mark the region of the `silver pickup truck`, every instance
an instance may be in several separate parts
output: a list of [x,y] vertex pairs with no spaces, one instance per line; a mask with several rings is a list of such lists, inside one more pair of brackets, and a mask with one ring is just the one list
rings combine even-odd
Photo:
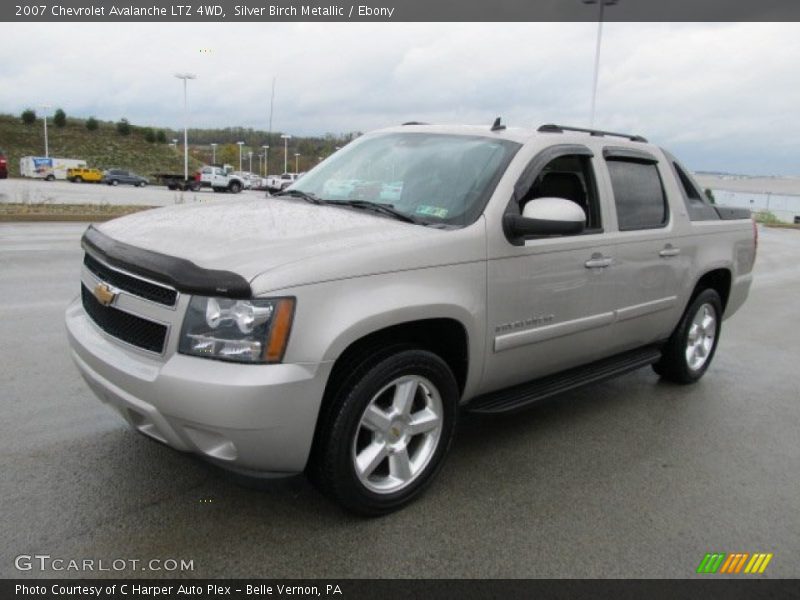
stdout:
[[237,472],[261,477],[305,472],[322,491],[352,511],[372,516],[398,509],[418,496],[441,468],[461,409],[487,414],[516,411],[546,397],[650,364],[663,379],[691,384],[707,371],[719,341],[721,322],[737,311],[749,294],[758,233],[748,212],[711,206],[686,169],[672,155],[637,136],[549,125],[534,129],[507,129],[498,121],[491,127],[410,124],[365,135],[330,157],[277,197],[229,200],[151,210],[87,228],[82,240],[85,251],[79,296],[65,313],[73,360],[93,391],[143,434]]

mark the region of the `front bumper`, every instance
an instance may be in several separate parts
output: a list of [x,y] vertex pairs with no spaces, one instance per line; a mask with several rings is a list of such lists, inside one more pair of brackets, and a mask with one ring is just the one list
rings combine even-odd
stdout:
[[250,474],[289,474],[302,472],[308,459],[321,400],[332,363],[259,365],[237,364],[175,354],[157,359],[123,346],[98,328],[86,315],[78,298],[66,310],[66,324],[72,357],[89,386],[100,399],[114,407],[137,430],[178,450],[196,453],[228,469]]

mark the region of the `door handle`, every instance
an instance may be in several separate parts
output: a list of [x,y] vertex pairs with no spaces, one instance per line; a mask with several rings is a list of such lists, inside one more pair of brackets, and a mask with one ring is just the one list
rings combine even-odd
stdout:
[[666,245],[659,253],[659,257],[666,258],[676,256],[680,254],[680,249],[670,246],[672,245]]
[[609,257],[606,257],[599,253],[594,253],[590,259],[585,262],[585,268],[605,268],[609,266],[613,263],[613,258]]

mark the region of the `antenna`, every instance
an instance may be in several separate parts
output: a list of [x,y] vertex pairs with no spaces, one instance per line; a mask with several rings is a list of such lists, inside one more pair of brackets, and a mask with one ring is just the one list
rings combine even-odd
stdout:
[[491,128],[491,131],[500,131],[506,129],[505,125],[501,124],[501,117],[498,116],[495,120]]

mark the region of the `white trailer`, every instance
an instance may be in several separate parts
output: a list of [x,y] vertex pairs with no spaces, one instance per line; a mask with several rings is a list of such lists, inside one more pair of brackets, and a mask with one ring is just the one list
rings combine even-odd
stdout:
[[20,159],[20,174],[24,177],[38,178],[50,181],[57,179],[67,180],[67,169],[72,168],[82,168],[88,166],[85,160],[49,157],[39,157],[27,156]]

